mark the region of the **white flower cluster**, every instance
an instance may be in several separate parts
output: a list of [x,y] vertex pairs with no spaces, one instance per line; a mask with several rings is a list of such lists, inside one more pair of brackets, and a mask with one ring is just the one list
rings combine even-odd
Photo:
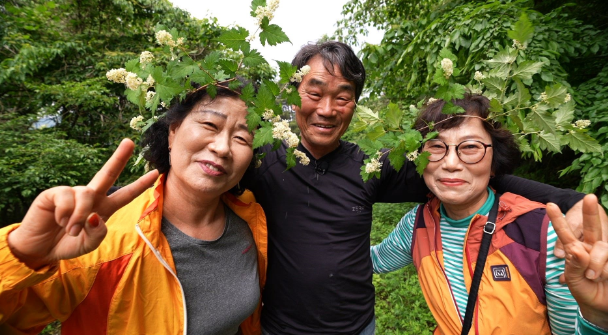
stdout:
[[306,156],[306,154],[296,149],[295,151],[294,149],[294,154],[298,159],[300,163],[301,164],[306,166],[307,165],[311,162],[310,161],[309,157]]
[[548,98],[548,96],[546,92],[544,92],[540,94],[540,97],[541,101],[547,102]]
[[274,117],[274,111],[270,109],[266,109],[262,116],[262,118],[266,121],[271,121]]
[[448,58],[444,58],[441,62],[441,66],[444,72],[444,76],[447,80],[453,73],[453,61]]
[[140,63],[142,66],[148,64],[152,62],[154,58],[154,56],[151,52],[147,51],[143,51],[140,55]]
[[485,75],[479,71],[476,71],[474,75],[474,79],[477,81],[481,81],[481,80],[485,79]]
[[512,47],[520,50],[524,50],[528,47],[524,44],[521,44],[519,41],[514,39]]
[[281,140],[286,140],[289,147],[297,147],[299,143],[299,140],[296,134],[291,131],[289,124],[287,120],[281,120],[283,121],[274,122],[273,127],[273,138]]
[[124,68],[121,68],[117,69],[113,69],[109,70],[106,74],[107,79],[116,83],[125,83],[125,79],[128,73]]
[[261,26],[264,17],[268,17],[269,22],[270,21],[272,20],[274,16],[274,12],[275,12],[279,5],[279,0],[269,0],[267,4],[267,6],[258,6],[255,11],[258,26]]
[[156,93],[157,92],[152,91],[148,91],[146,94],[146,102],[147,102],[151,101],[154,97]]
[[419,155],[418,151],[413,151],[407,154],[406,155],[407,159],[412,162],[416,160]]
[[309,65],[305,65],[293,75],[290,79],[291,82],[301,82],[304,76],[309,73],[310,70],[310,66]]
[[173,41],[173,36],[168,32],[164,30],[159,30],[155,35],[158,44],[162,45],[166,45],[172,48],[173,48],[182,44],[183,44],[184,40],[182,37],[178,38],[177,41]]
[[436,99],[432,97],[428,99],[427,104],[428,105],[432,104],[433,103],[439,99]]
[[140,127],[139,123],[141,123],[142,122],[144,117],[141,115],[132,118],[130,122],[130,127],[135,130],[137,131],[141,131],[142,128]]
[[142,79],[137,76],[137,74],[130,72],[129,71],[125,79],[125,84],[129,89],[133,90],[137,90],[143,82]]
[[372,158],[370,162],[366,164],[365,168],[365,172],[369,174],[371,173],[380,172],[380,170],[382,166],[383,163],[378,160],[380,159],[376,158]]
[[154,78],[150,75],[149,74],[145,82],[143,83],[145,84],[149,87],[153,86],[155,83],[155,82]]
[[579,129],[583,129],[591,125],[591,121],[589,120],[577,120],[573,125],[574,127]]
[[567,93],[564,100],[564,103],[568,103],[571,99],[571,95],[568,93]]
[[118,83],[124,83],[129,89],[133,90],[137,90],[142,83],[143,83],[142,79],[137,76],[137,74],[126,71],[123,67],[118,69],[112,69],[105,74],[108,80]]

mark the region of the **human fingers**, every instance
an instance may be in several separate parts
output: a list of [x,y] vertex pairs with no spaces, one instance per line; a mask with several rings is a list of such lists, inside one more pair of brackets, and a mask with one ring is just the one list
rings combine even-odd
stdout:
[[602,241],[602,229],[600,217],[598,209],[598,201],[597,197],[593,194],[587,194],[583,199],[583,229],[584,241],[592,246],[596,241]]
[[[561,211],[557,205],[553,203],[548,203],[546,207],[546,211],[557,234],[560,241],[565,245],[573,242],[578,241],[575,237],[568,224],[565,217],[562,215]],[[568,252],[568,250],[565,251]]]
[[74,187],[75,207],[65,228],[68,235],[74,236],[78,236],[83,227],[84,227],[85,221],[89,216],[92,213],[95,199],[95,190],[89,187],[81,186]]
[[134,182],[126,186],[121,188],[112,194],[109,198],[111,204],[100,210],[100,214],[104,217],[107,218],[113,214],[114,212],[130,202],[154,184],[159,174],[157,170],[152,170],[141,177]]
[[118,147],[113,154],[87,185],[99,193],[105,194],[118,178],[132,154],[135,144],[129,139],[123,139]]
[[65,228],[67,225],[72,214],[74,210],[75,206],[74,190],[70,187],[65,186],[57,187],[57,191],[53,194],[53,201],[55,208],[54,214],[56,223],[60,226]]
[[589,254],[590,261],[587,269],[585,273],[586,278],[590,280],[600,280],[605,267],[608,266],[608,243],[600,241],[594,244]]
[[85,252],[89,252],[97,248],[101,243],[104,239],[107,233],[107,228],[103,219],[96,213],[91,213],[88,217],[86,221],[84,226],[84,230],[86,234],[85,245]]
[[576,241],[568,246],[566,260],[564,276],[565,274],[565,280],[568,284],[571,290],[574,291],[580,285],[588,285],[588,281],[586,281],[585,273],[588,267],[590,260],[589,254],[580,241]]
[[[583,204],[583,200],[581,199],[565,213],[565,218],[574,236],[578,239],[582,241],[583,237],[583,217],[582,212]],[[564,258],[566,254],[564,249],[562,241],[558,238],[555,245],[554,251],[554,255],[559,258]]]

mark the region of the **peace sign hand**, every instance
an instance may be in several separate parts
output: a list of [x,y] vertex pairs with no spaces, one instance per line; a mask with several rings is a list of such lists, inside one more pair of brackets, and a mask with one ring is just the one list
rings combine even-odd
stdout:
[[566,252],[566,260],[564,278],[573,296],[578,303],[583,316],[592,323],[603,328],[608,328],[608,241],[602,234],[598,201],[595,195],[589,194],[583,200],[583,226],[584,242],[580,241],[575,237],[557,205],[551,203],[547,205],[547,212],[557,234],[564,244],[564,248]]
[[107,231],[105,221],[116,211],[127,204],[152,185],[158,176],[158,172],[154,170],[141,177],[130,185],[122,188],[108,197],[106,193],[116,180],[126,165],[134,149],[134,144],[131,140],[125,139],[120,144],[112,156],[93,178],[87,186],[78,186],[74,187],[60,186],[43,191],[34,201],[28,210],[20,226],[8,235],[8,244],[13,254],[32,269],[36,269],[63,259],[75,258],[95,250],[104,239]]

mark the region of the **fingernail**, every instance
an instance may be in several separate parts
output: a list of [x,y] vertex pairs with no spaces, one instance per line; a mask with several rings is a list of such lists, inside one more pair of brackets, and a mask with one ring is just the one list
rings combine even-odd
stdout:
[[559,258],[564,258],[566,255],[564,250],[560,249],[555,249],[554,251],[554,255]]
[[79,224],[76,224],[72,226],[69,231],[68,234],[72,236],[78,236],[82,228]]
[[593,270],[589,269],[590,270],[587,270],[585,274],[586,274],[586,278],[590,280],[596,279],[595,278],[595,272]]
[[88,224],[92,227],[94,228],[98,226],[99,224],[99,219],[100,219],[98,214],[96,213],[94,213],[90,215],[88,219]]

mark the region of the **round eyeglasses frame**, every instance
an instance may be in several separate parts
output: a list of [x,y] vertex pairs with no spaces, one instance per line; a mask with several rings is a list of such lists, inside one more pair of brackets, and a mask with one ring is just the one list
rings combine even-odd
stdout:
[[[487,148],[492,146],[492,144],[487,144],[477,140],[467,140],[463,141],[458,144],[448,144],[441,140],[437,139],[431,139],[425,143],[425,145],[430,142],[440,142],[444,144],[446,148],[444,155],[440,158],[435,160],[431,160],[429,155],[429,162],[436,162],[441,160],[446,157],[450,150],[450,146],[454,146],[458,157],[463,163],[468,164],[476,164],[484,159],[487,152]],[[462,159],[461,154],[459,150],[460,145],[467,142],[476,142],[480,144],[484,147],[484,152],[480,159],[474,162],[467,162]]]

